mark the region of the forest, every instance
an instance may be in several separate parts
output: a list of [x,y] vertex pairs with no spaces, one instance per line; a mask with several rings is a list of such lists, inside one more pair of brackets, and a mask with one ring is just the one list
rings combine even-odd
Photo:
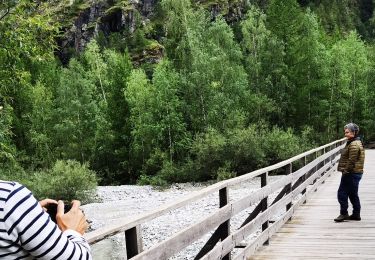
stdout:
[[[51,188],[69,197],[77,196],[76,192],[102,185],[139,184],[165,185],[176,182],[192,182],[227,179],[270,165],[343,136],[343,126],[350,121],[359,124],[363,142],[375,140],[375,21],[372,1],[307,1],[285,0],[253,1],[213,1],[167,0],[153,1],[155,6],[152,18],[145,23],[137,10],[134,31],[120,30],[104,34],[99,31],[80,51],[69,50],[69,55],[62,59],[60,42],[74,19],[94,1],[45,1],[9,0],[0,2],[0,179],[17,180],[29,186],[39,197],[50,196]],[[112,8],[106,11],[127,12],[130,1],[109,0],[105,3]],[[154,59],[141,56],[147,50],[159,54]],[[240,14],[231,12],[238,3],[242,9]]]

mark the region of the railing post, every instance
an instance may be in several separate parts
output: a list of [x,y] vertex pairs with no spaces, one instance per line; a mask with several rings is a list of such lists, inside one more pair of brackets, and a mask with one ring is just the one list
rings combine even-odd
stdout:
[[126,259],[129,259],[137,255],[143,251],[143,246],[141,232],[141,228],[139,224],[138,226],[137,226],[125,231],[125,243]]
[[[219,226],[208,240],[195,257],[194,260],[196,260],[200,259],[205,256],[208,252],[212,250],[217,243],[218,241],[222,241],[229,236],[230,232],[230,219],[229,219],[224,222],[219,225]],[[219,207],[221,208],[225,206],[229,203],[229,200],[228,187],[225,187],[219,190]],[[222,259],[229,260],[231,259],[231,254],[229,253],[222,258]]]
[[[286,171],[289,176],[291,174],[293,170],[292,167],[292,163],[290,163],[287,167]],[[286,191],[286,195],[292,192],[292,183],[290,183],[286,185],[287,189]],[[292,202],[289,202],[286,206],[286,211],[288,211],[292,206]],[[291,219],[292,218],[288,219],[291,220]]]
[[[218,229],[219,235],[221,239],[222,240],[223,240],[229,236],[230,232],[230,219],[229,219],[223,223],[223,225],[222,223]],[[229,201],[228,187],[225,187],[219,190],[219,204],[220,208],[221,208],[227,205]],[[231,253],[229,253],[222,258],[224,260],[230,260],[231,258]]]
[[[263,187],[267,185],[268,183],[268,172],[261,174],[261,187]],[[262,212],[266,211],[268,207],[268,197],[266,197],[261,201],[262,205]],[[269,224],[269,219],[267,219],[262,225],[262,232],[268,228]],[[266,240],[264,243],[264,245],[269,245],[269,240]]]
[[[326,152],[326,148],[323,148],[323,155],[321,156],[325,156]],[[326,159],[324,159],[322,167],[324,167],[326,164]],[[325,172],[327,172],[327,170],[325,170],[325,171],[321,173],[321,177],[324,176]],[[326,183],[325,182],[325,180],[323,180],[322,184]]]
[[[307,158],[305,155],[303,158],[304,162],[303,166],[306,166],[307,164]],[[302,182],[303,184],[306,180],[306,174],[308,173],[304,173],[304,175],[302,177]],[[302,194],[303,196],[306,192],[306,188],[302,190]],[[302,203],[306,204],[307,200],[306,200]]]
[[[317,172],[318,168],[318,165],[320,164],[318,164],[314,166],[314,172],[311,174],[315,174]],[[318,158],[318,153],[316,150],[315,155],[315,156],[314,160]],[[317,180],[316,177],[313,181],[313,184],[315,184]],[[317,187],[314,191],[315,193],[317,191]]]

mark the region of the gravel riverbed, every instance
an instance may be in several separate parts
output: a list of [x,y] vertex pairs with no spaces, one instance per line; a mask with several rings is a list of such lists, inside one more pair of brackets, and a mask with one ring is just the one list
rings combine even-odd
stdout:
[[[170,188],[163,190],[159,190],[149,186],[135,186],[131,185],[115,186],[101,186],[97,188],[96,195],[96,200],[101,203],[93,203],[82,206],[86,215],[91,222],[91,228],[94,230],[119,220],[125,217],[135,216],[145,212],[150,211],[162,205],[171,203],[175,200],[183,197],[194,191],[200,190],[208,185],[204,183],[185,183],[183,184],[174,184]],[[142,233],[143,247],[147,249],[156,244],[175,234],[179,231],[193,224],[218,209],[219,205],[218,193],[214,193],[199,200],[178,209],[171,211],[164,215],[142,225]],[[92,247],[94,260],[123,259],[125,245],[124,235],[121,233],[96,243]],[[237,200],[255,191],[260,188],[260,178],[255,178],[250,181],[234,186],[229,189],[229,196],[230,202]],[[169,259],[184,259],[188,260],[193,259],[213,232],[213,231],[204,236],[188,247]],[[252,210],[254,206],[243,211],[231,219],[231,232],[237,230]],[[269,183],[274,181],[283,176],[269,176]],[[246,238],[244,242],[249,241],[257,235],[256,233]],[[269,200],[272,200],[278,193],[270,195]]]

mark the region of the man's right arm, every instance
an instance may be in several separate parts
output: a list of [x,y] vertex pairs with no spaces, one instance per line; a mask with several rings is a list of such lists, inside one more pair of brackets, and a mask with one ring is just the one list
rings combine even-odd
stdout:
[[44,212],[38,201],[36,200],[28,189],[21,185],[17,184],[9,195],[6,204],[4,220],[8,228],[7,230],[8,234],[12,234],[19,239],[17,242],[23,249],[23,250],[36,258],[48,260],[55,259],[59,259],[63,260],[69,259],[73,260],[77,259],[88,260],[92,259],[89,246],[81,234],[73,230],[68,229],[63,232],[58,227],[50,218],[48,214]]

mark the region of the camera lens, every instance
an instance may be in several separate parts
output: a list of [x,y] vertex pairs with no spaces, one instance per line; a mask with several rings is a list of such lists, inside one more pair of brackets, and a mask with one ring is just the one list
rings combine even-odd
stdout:
[[[57,206],[57,204],[51,204],[53,203],[46,205],[47,211],[47,212],[50,216],[51,220],[56,223]],[[71,205],[69,204],[64,204],[64,213],[68,212],[71,208]]]

